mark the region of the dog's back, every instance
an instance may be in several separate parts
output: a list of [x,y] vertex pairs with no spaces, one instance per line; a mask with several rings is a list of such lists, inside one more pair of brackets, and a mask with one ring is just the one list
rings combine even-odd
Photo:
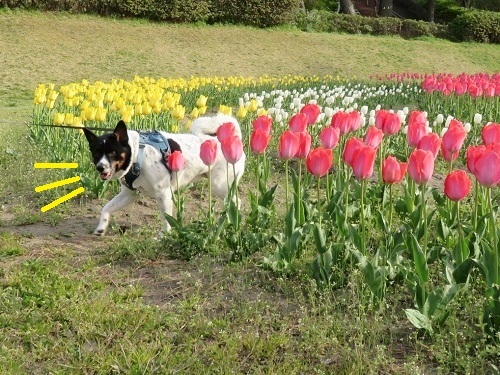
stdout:
[[219,113],[214,117],[201,117],[194,120],[192,124],[190,129],[191,133],[198,136],[203,135],[216,135],[218,128],[223,124],[229,122],[233,123],[235,129],[235,133],[240,139],[242,136],[241,129],[238,122],[234,117]]

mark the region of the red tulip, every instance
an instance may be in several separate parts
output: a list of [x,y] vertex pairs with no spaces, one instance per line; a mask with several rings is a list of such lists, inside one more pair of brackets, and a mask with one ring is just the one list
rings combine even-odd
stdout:
[[310,151],[311,143],[312,139],[310,134],[306,131],[298,133],[299,144],[299,148],[298,151],[295,156],[296,158],[301,159],[305,158],[309,152]]
[[446,161],[452,161],[456,159],[462,146],[466,136],[466,132],[461,122],[454,119],[449,123],[448,130],[444,134],[442,140],[441,148],[443,156]]
[[233,123],[231,122],[226,122],[221,125],[217,130],[217,137],[220,143],[221,142],[227,137],[235,135],[235,127]]
[[312,174],[317,177],[322,177],[327,174],[332,164],[332,150],[319,147],[309,152],[306,159],[306,166],[308,171]]
[[167,164],[168,168],[173,172],[177,172],[181,170],[184,167],[185,161],[183,154],[179,151],[177,150],[168,155]]
[[339,141],[340,132],[339,128],[335,128],[330,126],[323,129],[319,135],[321,143],[322,143],[323,147],[328,149],[332,149],[336,147]]
[[356,177],[360,179],[366,179],[371,177],[373,173],[375,157],[376,157],[376,149],[372,147],[363,145],[356,150],[353,155],[352,160],[352,164],[353,172]]
[[487,145],[494,143],[499,143],[500,145],[500,123],[489,123],[482,128],[482,133],[481,131],[482,139],[484,144]]
[[483,186],[487,187],[491,187],[496,185],[500,183],[500,154],[493,149],[489,148],[485,148],[483,152],[476,156],[474,166],[474,174],[478,182]]
[[425,183],[429,181],[432,176],[434,169],[434,157],[431,151],[416,149],[410,154],[408,162],[408,172],[413,181],[420,185]]
[[376,112],[375,121],[375,126],[379,129],[386,135],[392,135],[396,133],[400,130],[401,126],[401,121],[397,113],[393,113],[389,111],[385,110],[380,110]]
[[252,123],[254,131],[258,129],[262,130],[268,134],[272,133],[271,132],[272,124],[272,119],[270,116],[266,115],[260,115],[262,116],[258,116]]
[[288,160],[294,157],[297,153],[299,149],[299,137],[297,134],[290,131],[286,131],[282,133],[279,142],[279,157],[283,159]]
[[241,140],[237,135],[233,135],[226,138],[221,141],[221,146],[222,152],[227,162],[231,164],[235,164],[242,157],[243,153],[243,145]]
[[406,172],[407,168],[407,163],[398,162],[396,158],[392,156],[388,156],[383,162],[382,169],[382,176],[385,183],[391,184],[400,182],[403,178]]
[[409,146],[415,149],[418,145],[418,143],[422,137],[428,133],[428,130],[425,122],[416,122],[412,123],[408,123],[407,137],[407,141]]
[[363,141],[361,138],[356,138],[352,137],[346,141],[345,147],[343,153],[343,159],[346,164],[352,167],[353,155],[356,150],[361,147],[364,146]]
[[300,113],[304,113],[306,114],[308,119],[307,121],[308,125],[311,125],[315,123],[319,115],[321,110],[319,106],[315,104],[311,103],[305,105],[305,106],[301,108]]
[[448,174],[444,182],[444,192],[446,196],[450,199],[454,201],[459,201],[466,197],[469,193],[471,189],[471,181],[464,170],[455,170]]
[[290,130],[295,133],[299,133],[305,131],[307,127],[308,122],[308,118],[306,114],[304,113],[297,113],[290,118],[289,125]]
[[435,133],[429,133],[425,135],[419,140],[417,148],[419,149],[431,151],[433,153],[434,157],[435,158],[436,158],[439,152],[441,145],[442,142],[440,137]]
[[375,126],[370,126],[372,127],[369,127],[365,136],[364,143],[366,145],[374,148],[378,148],[378,147],[382,141],[384,134],[383,130],[380,129]]
[[200,157],[205,165],[209,166],[213,165],[216,159],[217,155],[218,145],[217,141],[214,140],[216,139],[208,139],[202,143],[200,147]]
[[270,134],[265,132],[265,130],[257,129],[256,129],[252,132],[250,142],[250,146],[253,152],[257,154],[263,154],[265,151],[271,138]]
[[348,113],[348,123],[349,131],[355,131],[359,129],[361,125],[362,120],[361,113],[358,111],[353,111]]

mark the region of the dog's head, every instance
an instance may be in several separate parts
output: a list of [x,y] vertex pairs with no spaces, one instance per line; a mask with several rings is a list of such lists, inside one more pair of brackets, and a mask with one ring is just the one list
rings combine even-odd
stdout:
[[105,134],[101,136],[97,136],[90,130],[83,128],[84,133],[88,141],[92,155],[93,161],[102,180],[110,180],[117,171],[126,169],[130,163],[131,153],[131,148],[128,141],[127,129],[124,122],[120,120],[112,133]]

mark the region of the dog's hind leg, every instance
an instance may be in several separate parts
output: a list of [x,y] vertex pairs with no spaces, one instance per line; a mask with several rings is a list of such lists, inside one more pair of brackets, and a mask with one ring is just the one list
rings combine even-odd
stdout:
[[99,223],[97,227],[94,232],[94,234],[100,236],[104,235],[108,227],[111,214],[116,211],[121,209],[134,202],[139,196],[135,190],[131,190],[126,187],[122,185],[120,193],[116,196],[104,206],[101,212]]
[[173,206],[172,196],[172,192],[169,187],[165,189],[163,189],[162,193],[157,195],[156,198],[157,203],[160,213],[163,224],[162,232],[165,231],[170,231],[171,227],[166,219],[165,214],[172,216]]

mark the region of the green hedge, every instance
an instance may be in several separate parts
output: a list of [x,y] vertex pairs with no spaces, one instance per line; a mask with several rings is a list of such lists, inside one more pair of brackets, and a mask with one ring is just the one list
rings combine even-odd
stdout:
[[449,25],[450,34],[455,40],[462,41],[472,41],[488,43],[500,43],[500,13],[489,11],[470,11],[455,18]]
[[373,18],[356,15],[348,15],[319,10],[307,11],[301,8],[302,0],[0,0],[0,7],[22,7],[32,9],[113,15],[144,18],[160,21],[193,23],[198,22],[248,25],[258,27],[269,27],[287,24],[292,24],[304,31],[348,33],[352,34],[397,35],[407,38],[431,36],[461,41],[472,41],[492,43],[500,43],[500,13],[488,11],[471,11],[461,14],[452,21],[449,26],[421,21],[388,17]]

